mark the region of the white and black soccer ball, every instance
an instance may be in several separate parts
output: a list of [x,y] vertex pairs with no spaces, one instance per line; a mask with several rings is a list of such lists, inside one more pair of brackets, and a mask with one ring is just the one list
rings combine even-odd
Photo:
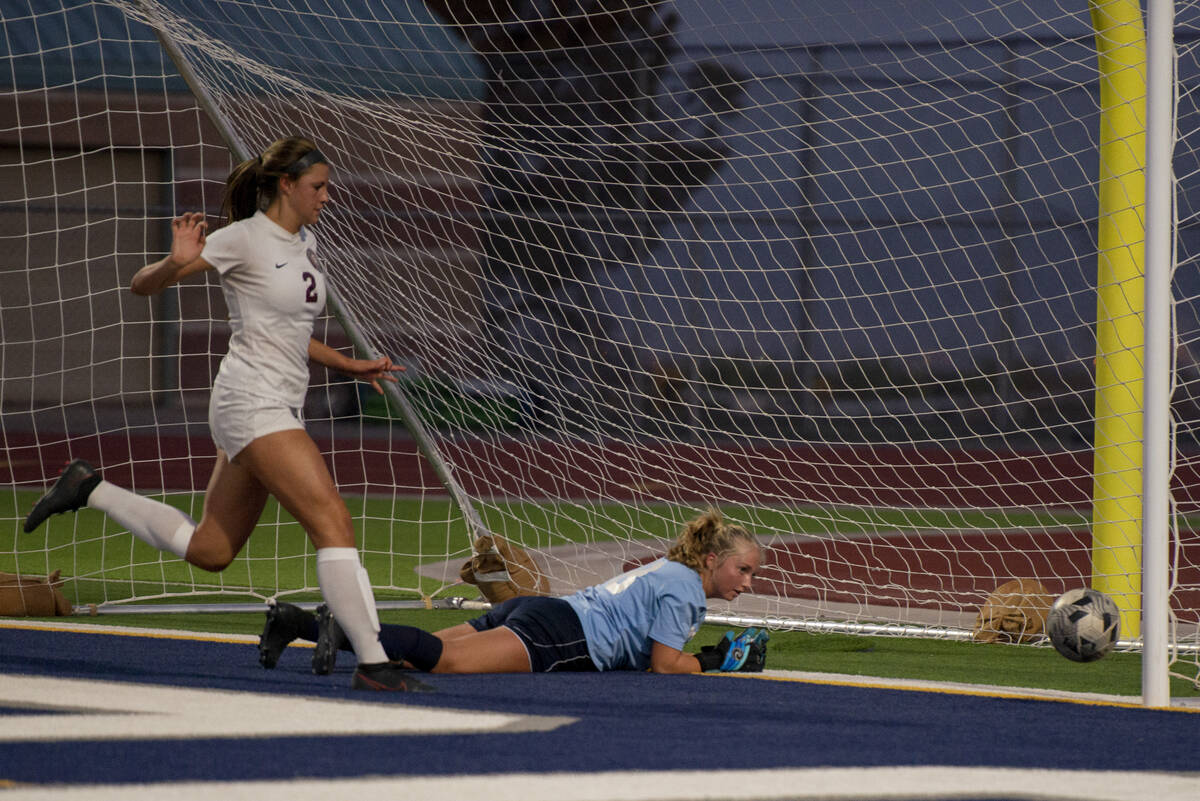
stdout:
[[1105,594],[1091,588],[1076,588],[1068,591],[1056,599],[1047,616],[1047,634],[1053,646],[1060,654],[1076,662],[1091,662],[1101,658],[1110,652],[1118,640],[1120,613],[1114,601]]

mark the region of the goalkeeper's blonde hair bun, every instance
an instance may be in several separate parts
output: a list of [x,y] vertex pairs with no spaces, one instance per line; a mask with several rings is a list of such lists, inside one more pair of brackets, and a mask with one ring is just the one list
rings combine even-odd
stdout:
[[761,547],[754,535],[739,525],[726,523],[721,512],[714,507],[709,507],[704,513],[688,522],[678,536],[676,543],[668,550],[666,558],[686,565],[699,572],[703,569],[706,555],[713,552],[720,559],[738,550],[746,542],[757,548]]

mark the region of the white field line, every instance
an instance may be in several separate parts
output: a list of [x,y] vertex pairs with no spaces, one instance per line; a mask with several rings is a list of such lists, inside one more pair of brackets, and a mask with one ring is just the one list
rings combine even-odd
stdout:
[[433,801],[485,798],[491,801],[694,801],[701,798],[808,799],[827,801],[857,801],[911,799],[931,801],[993,797],[1038,799],[1044,801],[1194,801],[1200,797],[1200,777],[1166,773],[934,766],[808,768],[692,771],[623,771],[588,773],[498,774],[421,777],[377,777],[330,780],[261,781],[35,787],[28,785],[10,788],[9,792],[26,801],[160,801],[164,799],[221,799],[225,801],[325,801],[336,798],[400,798]]

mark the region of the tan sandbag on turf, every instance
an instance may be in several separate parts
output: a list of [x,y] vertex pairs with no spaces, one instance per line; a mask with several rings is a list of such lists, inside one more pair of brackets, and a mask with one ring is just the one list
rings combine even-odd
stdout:
[[461,567],[460,576],[462,581],[477,586],[488,601],[494,604],[519,596],[549,595],[548,582],[544,573],[528,552],[497,535],[486,535],[478,538],[474,545],[475,555]]
[[979,611],[973,631],[973,637],[976,641],[988,643],[998,642],[1007,643],[1029,642],[1041,636],[1045,630],[1046,616],[1053,602],[1053,598],[1039,581],[1032,579],[1014,579],[999,586],[985,601]]
[[0,572],[0,616],[19,617],[48,617],[69,615],[72,610],[71,604],[59,589],[63,582],[60,578],[60,571],[56,570],[44,578]]

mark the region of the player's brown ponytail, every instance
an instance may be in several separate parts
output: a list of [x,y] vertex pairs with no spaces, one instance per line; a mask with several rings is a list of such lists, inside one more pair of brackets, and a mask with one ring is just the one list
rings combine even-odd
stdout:
[[[228,176],[222,206],[222,216],[226,222],[233,222],[253,216],[255,212],[268,206],[278,191],[278,181],[283,175],[295,176],[302,174],[289,168],[307,155],[317,151],[316,145],[309,139],[298,135],[274,141],[260,156],[239,163]],[[321,157],[317,161],[323,162],[325,158]]]
[[758,542],[752,534],[741,526],[725,523],[721,512],[711,506],[701,515],[687,523],[679,535],[675,544],[668,550],[666,558],[686,565],[699,572],[703,569],[706,554],[713,553],[720,559],[737,550],[743,542],[759,547]]
[[259,171],[261,167],[261,158],[245,160],[237,165],[227,178],[225,194],[222,207],[222,216],[226,222],[232,222],[252,216],[259,209]]

